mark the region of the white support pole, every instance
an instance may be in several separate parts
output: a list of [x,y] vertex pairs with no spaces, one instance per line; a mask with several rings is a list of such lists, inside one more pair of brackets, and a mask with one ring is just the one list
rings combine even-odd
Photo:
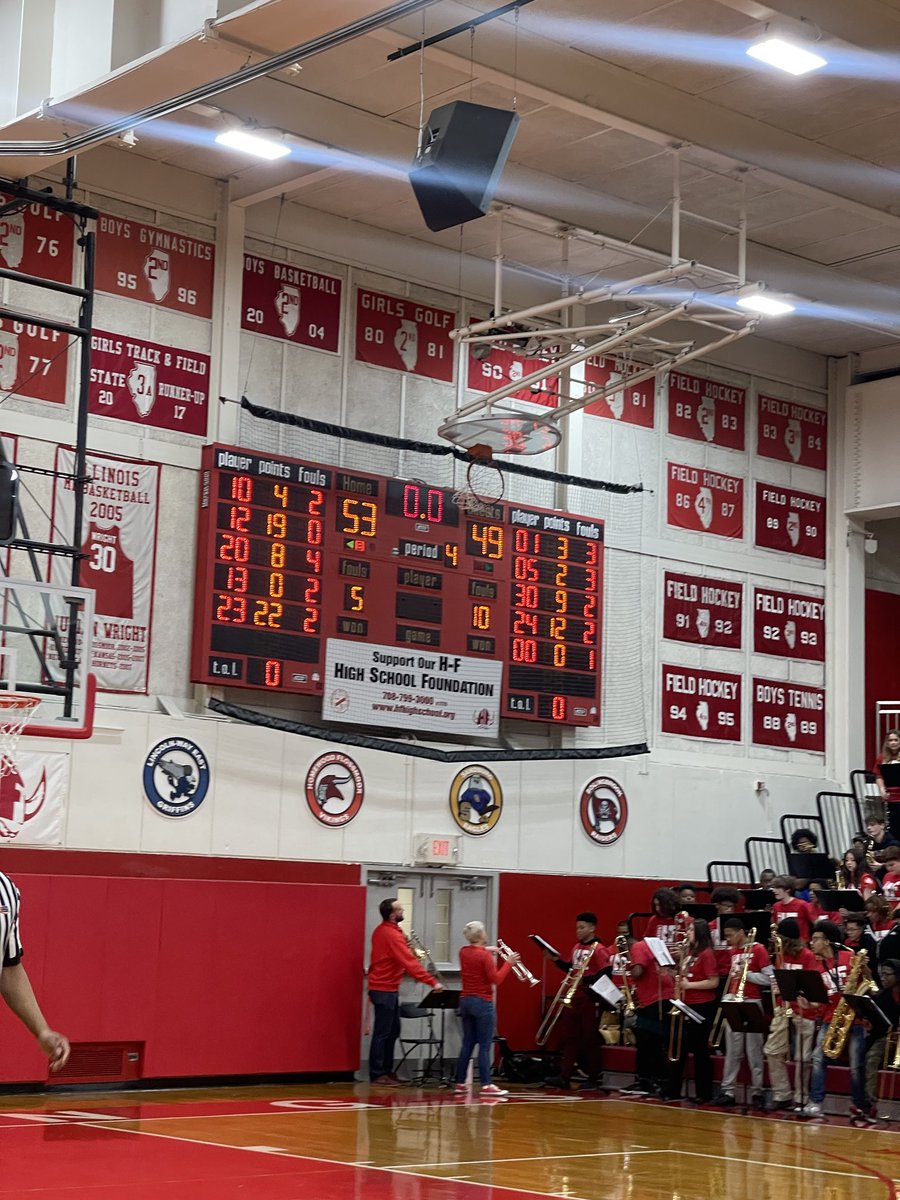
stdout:
[[676,147],[673,152],[673,194],[671,240],[671,265],[676,265],[680,259],[681,191],[680,168],[680,148]]

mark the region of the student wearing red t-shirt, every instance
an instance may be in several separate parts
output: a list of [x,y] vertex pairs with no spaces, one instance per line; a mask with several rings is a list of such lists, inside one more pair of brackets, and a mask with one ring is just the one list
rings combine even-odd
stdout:
[[575,924],[576,940],[569,959],[558,958],[553,960],[559,969],[567,973],[573,968],[585,966],[581,981],[570,1004],[563,1009],[557,1025],[560,1037],[560,1062],[559,1073],[546,1079],[547,1086],[569,1089],[577,1066],[581,1066],[586,1076],[585,1089],[596,1089],[600,1084],[602,1076],[601,1062],[603,1041],[599,1031],[598,999],[590,987],[604,973],[609,973],[610,955],[596,936],[597,915],[592,912],[578,913]]
[[[820,921],[811,937],[811,948],[820,962],[820,969],[828,996],[813,1053],[810,1100],[803,1110],[805,1116],[820,1116],[826,1093],[826,1061],[823,1045],[846,984],[854,956],[849,951],[837,949],[841,938],[840,928],[831,921]],[[866,1113],[864,1066],[865,1036],[862,1021],[856,1020],[852,1025],[847,1042],[850,1071],[851,1095],[851,1117],[864,1117]]]
[[[773,1004],[775,1013],[764,1048],[773,1092],[771,1111],[787,1110],[803,1104],[808,1096],[812,1049],[815,1031],[816,1007],[800,998],[796,1003],[782,1002],[777,995],[777,986],[773,979]],[[776,926],[781,942],[780,954],[776,948],[773,963],[774,970],[819,970],[819,962],[813,952],[804,945],[801,939],[799,922],[794,917],[787,917]],[[786,1063],[790,1050],[790,1032],[792,1024],[795,1031],[795,1062],[803,1065],[802,1079],[798,1069],[795,1076],[795,1086],[793,1098]]]
[[790,876],[779,875],[772,882],[772,889],[776,899],[772,909],[773,920],[778,923],[787,918],[792,918],[798,922],[800,929],[800,937],[803,942],[808,942],[814,921],[819,914],[811,903],[795,897],[796,880]]
[[844,890],[855,890],[859,892],[864,901],[877,892],[876,881],[868,869],[865,853],[857,848],[850,848],[844,854],[841,866],[838,871],[838,883],[840,888]]
[[498,967],[491,952],[487,949],[485,927],[481,921],[471,921],[462,930],[468,944],[460,950],[461,992],[458,1011],[462,1020],[463,1034],[462,1045],[457,1063],[456,1094],[468,1094],[466,1079],[470,1060],[477,1043],[479,1049],[478,1064],[481,1096],[505,1096],[509,1093],[493,1084],[491,1078],[491,1063],[496,1022],[493,989],[507,977],[514,962],[519,962],[519,955],[513,954]]
[[657,937],[662,939],[670,949],[681,938],[675,918],[681,907],[679,899],[674,890],[669,888],[660,888],[654,892],[651,901],[652,914],[644,931],[645,937]]
[[[725,921],[724,930],[731,961],[722,1003],[728,1003],[727,997],[737,995],[742,991],[742,1000],[756,1002],[762,1012],[761,997],[763,987],[770,987],[772,974],[768,952],[759,942],[750,942],[740,918],[732,917]],[[718,1104],[731,1107],[736,1104],[735,1092],[739,1070],[745,1054],[750,1068],[752,1087],[751,1106],[758,1109],[764,1108],[763,1033],[734,1032],[725,1022],[724,1031],[726,1052],[722,1083]]]
[[654,1094],[658,1091],[667,1092],[669,1083],[669,1066],[667,1058],[667,1041],[668,1035],[667,1016],[669,1004],[674,995],[674,975],[672,967],[661,968],[646,940],[633,943],[630,953],[632,963],[631,976],[634,983],[635,1018],[634,1032],[636,1048],[636,1079],[633,1085],[622,1090],[624,1094],[641,1096]]
[[721,983],[729,973],[731,962],[731,956],[724,936],[723,927],[725,920],[736,912],[740,901],[740,894],[735,888],[724,886],[715,889],[710,897],[717,910],[717,916],[710,926],[712,945],[716,958],[721,990]]
[[669,1080],[665,1099],[681,1100],[683,1074],[688,1054],[692,1054],[694,1059],[695,1099],[700,1105],[712,1102],[713,1076],[709,1037],[716,1010],[716,994],[719,978],[715,952],[712,948],[709,926],[706,921],[697,918],[687,930],[685,951],[680,959],[676,984],[676,991],[683,1002],[703,1019],[701,1025],[686,1015],[683,1022],[682,1051],[679,1060],[670,1065]]

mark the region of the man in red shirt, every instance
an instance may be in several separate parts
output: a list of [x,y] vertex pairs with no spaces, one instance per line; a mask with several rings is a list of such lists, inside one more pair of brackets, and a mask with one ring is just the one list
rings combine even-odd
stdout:
[[374,1009],[374,1019],[370,1047],[370,1082],[377,1085],[398,1086],[400,1082],[393,1072],[394,1048],[400,1032],[399,1002],[398,989],[405,973],[439,991],[443,990],[443,985],[428,973],[410,949],[403,931],[398,927],[405,917],[401,902],[393,897],[381,902],[379,909],[382,920],[372,933],[368,985],[368,993]]
[[[835,923],[825,920],[816,926],[811,939],[811,948],[820,962],[820,968],[828,997],[813,1053],[810,1100],[803,1110],[803,1116],[821,1116],[826,1093],[826,1072],[827,1062],[823,1047],[835,1012],[840,1001],[854,957],[849,951],[836,948],[840,945],[841,931]],[[864,1062],[865,1056],[865,1033],[861,1021],[855,1020],[851,1027],[847,1042],[850,1071],[851,1099],[851,1117],[864,1118],[867,1111]]]
[[559,1050],[561,1054],[559,1074],[546,1079],[547,1086],[569,1089],[577,1065],[580,1064],[587,1077],[584,1087],[591,1090],[598,1087],[602,1076],[601,1057],[603,1041],[599,1032],[599,1020],[597,1000],[591,986],[610,965],[610,955],[596,936],[597,916],[592,912],[578,913],[575,926],[576,940],[569,961],[562,958],[553,960],[559,969],[566,972],[584,965],[584,974],[571,1004],[564,1008],[558,1024],[561,1035]]
[[670,1081],[667,1047],[668,1032],[667,1019],[669,1004],[675,993],[674,967],[660,967],[650,946],[644,940],[633,943],[630,953],[632,963],[631,976],[634,983],[635,1018],[634,1032],[636,1048],[636,1079],[634,1084],[621,1090],[627,1095],[645,1096],[660,1092],[668,1092]]
[[[773,980],[773,998],[774,1016],[764,1048],[773,1092],[771,1111],[788,1110],[805,1103],[808,1091],[812,1049],[815,1030],[814,1007],[806,1002],[786,1003],[778,998],[776,985]],[[819,970],[819,963],[814,953],[801,943],[799,922],[794,917],[786,917],[778,924],[777,931],[782,944],[780,954],[776,946],[773,965],[775,970]],[[792,1023],[796,1032],[795,1054],[797,1064],[803,1064],[802,1080],[798,1069],[795,1079],[795,1099],[791,1095],[791,1088],[786,1063],[790,1050],[790,1032]]]
[[[731,1003],[727,998],[739,996],[745,1001],[754,1001],[762,1009],[761,1000],[762,988],[771,986],[771,968],[768,952],[759,942],[750,942],[740,918],[730,917],[724,923],[724,933],[730,955],[730,967],[723,996],[723,1003]],[[735,1092],[739,1070],[745,1054],[750,1068],[752,1088],[751,1106],[759,1109],[764,1108],[763,1033],[736,1032],[725,1024],[725,1062],[719,1104],[732,1107],[736,1103]]]
[[773,919],[779,923],[786,918],[793,918],[798,922],[801,940],[805,943],[809,941],[812,927],[818,914],[808,902],[794,896],[796,882],[791,876],[779,875],[771,882],[776,901],[772,909]]

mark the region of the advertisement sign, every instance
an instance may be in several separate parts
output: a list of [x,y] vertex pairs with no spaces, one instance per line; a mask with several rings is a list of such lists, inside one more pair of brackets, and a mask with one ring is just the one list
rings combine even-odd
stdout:
[[756,482],[755,544],[759,547],[821,559],[825,558],[826,537],[825,522],[826,497],[780,487],[770,483]]
[[668,428],[670,434],[712,445],[743,451],[745,447],[745,412],[746,390],[721,381],[672,371],[668,377]]
[[357,292],[355,338],[355,361],[449,383],[453,380],[454,345],[449,336],[456,323],[456,314],[452,311],[431,307],[416,300],[358,288]]
[[801,403],[779,399],[761,394],[758,399],[757,428],[757,450],[760,456],[825,471],[827,464],[827,414],[825,410]]
[[[477,358],[474,346],[468,346],[467,367],[467,387],[476,392],[487,393],[518,380],[546,366],[546,360],[539,357],[526,356],[512,348],[513,344],[509,343],[505,346],[491,347],[488,356]],[[559,398],[559,376],[551,376],[530,387],[526,387],[513,393],[510,398],[556,408]],[[484,349],[483,344],[479,353]]]
[[737,674],[662,664],[662,732],[712,740],[741,741],[741,699],[742,677]]
[[[92,666],[100,690],[120,692],[146,692],[151,626],[159,483],[158,464],[121,460],[89,453],[86,466],[90,480],[85,489],[81,585],[96,590]],[[70,478],[58,482],[53,497],[53,530],[57,541],[70,539],[74,513],[74,495]],[[60,585],[68,582],[69,561],[54,556],[51,581]],[[73,451],[59,447],[56,456],[56,471],[72,473],[74,466]]]
[[337,721],[481,736],[498,726],[503,662],[410,650],[369,643],[327,639],[323,716]]
[[61,845],[63,840],[65,806],[68,784],[68,755],[61,753],[36,753],[19,748],[11,771],[0,778],[0,845]]
[[721,648],[740,649],[742,642],[742,618],[743,584],[665,571],[664,576],[663,635],[666,639]]
[[[70,283],[72,279],[75,224],[69,215],[50,210],[38,203],[29,203],[23,211],[10,213],[0,216],[0,266],[55,282]],[[0,190],[0,206],[12,198]]]
[[667,466],[667,524],[697,532],[738,539],[743,537],[744,479],[704,468],[669,462]]
[[823,662],[825,657],[825,603],[823,598],[756,587],[753,595],[754,652],[809,661]]
[[785,749],[793,749],[825,753],[825,691],[821,688],[775,680],[752,678],[752,739],[755,744]]
[[213,242],[125,218],[101,214],[97,223],[96,262],[96,288],[100,291],[208,319],[212,312],[215,247]]
[[69,338],[61,332],[44,328],[34,323],[0,319],[0,400],[11,394],[62,405],[66,399],[68,347]]
[[623,387],[586,406],[586,413],[650,429],[654,428],[656,379],[652,377],[632,386],[628,386],[627,378],[646,369],[647,364],[617,355],[591,356],[584,362],[584,378],[586,391],[590,392],[611,383],[623,382]]
[[242,328],[248,331],[336,353],[339,347],[342,294],[342,280],[338,277],[314,271],[298,265],[245,254],[244,261],[241,320]]
[[208,355],[174,348],[130,337],[96,331],[92,337],[91,380],[88,409],[93,415],[110,417],[136,424],[201,436],[206,434],[209,395],[210,359]]

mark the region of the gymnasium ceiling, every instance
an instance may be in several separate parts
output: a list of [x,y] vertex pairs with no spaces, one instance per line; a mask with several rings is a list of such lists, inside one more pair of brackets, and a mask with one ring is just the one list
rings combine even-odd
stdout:
[[[522,120],[496,200],[507,207],[503,253],[510,263],[552,278],[568,274],[574,288],[647,271],[617,243],[626,242],[664,253],[669,249],[674,161],[678,158],[684,209],[681,254],[727,270],[737,266],[737,237],[717,223],[736,226],[744,200],[748,233],[748,276],[794,298],[796,314],[764,322],[763,336],[824,354],[840,355],[900,345],[900,0],[538,0],[428,50],[390,63],[388,53],[459,24],[497,7],[499,0],[436,0],[415,13],[304,60],[302,69],[277,71],[159,121],[141,125],[131,153],[232,182],[233,198],[247,207],[284,193],[289,201],[458,253],[460,230],[431,234],[425,227],[405,175],[415,150],[419,114],[455,98],[518,109]],[[313,36],[304,17],[324,7],[274,0],[252,6],[219,27],[218,36],[173,47],[68,101],[49,106],[41,122],[27,117],[0,131],[4,139],[57,137],[86,125],[78,113],[127,111],[294,46]],[[830,65],[813,75],[795,78],[747,59],[745,49],[768,21],[803,19]],[[292,155],[280,164],[258,164],[211,144],[225,113],[297,136]],[[495,253],[495,221],[482,219],[463,228],[464,252],[489,258]],[[47,159],[0,159],[0,175],[45,170]],[[330,21],[335,29],[351,8],[376,12],[386,4],[337,1]],[[568,239],[568,270],[562,262],[563,228],[601,235]]]

